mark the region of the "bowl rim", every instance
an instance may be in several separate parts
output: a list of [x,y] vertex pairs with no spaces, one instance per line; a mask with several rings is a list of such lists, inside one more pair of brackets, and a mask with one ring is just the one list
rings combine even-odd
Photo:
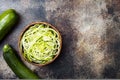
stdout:
[[[20,57],[23,62],[26,61],[31,64],[38,66],[42,66],[41,67],[49,64],[53,62],[60,54],[62,47],[62,37],[59,31],[57,30],[59,29],[55,29],[57,28],[52,25],[46,22],[33,22],[31,23],[26,26],[25,27],[20,33],[18,40],[18,48],[19,52],[18,52]],[[58,33],[60,41],[60,47],[58,51],[55,53],[57,53],[54,58],[50,61],[44,64],[40,64],[31,62],[25,58],[23,56],[22,50],[20,48],[20,44],[23,34],[24,36],[24,31],[25,33],[27,29],[28,30],[32,25],[36,25],[34,24],[42,24],[49,25],[49,27],[50,27],[56,31]]]

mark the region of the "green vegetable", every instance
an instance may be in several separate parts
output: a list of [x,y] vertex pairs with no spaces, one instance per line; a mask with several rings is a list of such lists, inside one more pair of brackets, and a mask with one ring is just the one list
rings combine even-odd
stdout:
[[18,77],[22,79],[38,79],[39,77],[35,74],[28,68],[24,65],[20,59],[16,56],[16,54],[12,48],[7,44],[5,46],[4,44],[3,51],[3,56],[5,60],[9,66]]
[[25,58],[31,62],[43,64],[47,63],[53,59],[57,53],[60,47],[60,37],[56,31],[48,26],[49,25],[41,24],[36,24],[32,26],[31,26],[23,35],[21,39],[21,44],[20,46],[22,51],[23,49],[23,54]]
[[17,23],[18,19],[18,16],[16,12],[14,11],[16,10],[10,9],[7,10],[0,14],[0,41],[4,38],[7,33],[13,28],[11,27],[15,27],[13,26]]

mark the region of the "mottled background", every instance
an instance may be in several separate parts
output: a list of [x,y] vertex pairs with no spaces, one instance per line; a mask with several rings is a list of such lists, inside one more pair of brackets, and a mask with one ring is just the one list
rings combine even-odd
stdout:
[[4,44],[8,43],[10,44],[18,51],[17,45],[18,39],[18,37],[20,33],[26,25],[32,22],[37,21],[43,21],[48,22],[55,26],[56,26],[61,33],[63,40],[63,47],[60,56],[51,64],[43,67],[39,67],[31,65],[26,62],[25,61],[26,65],[42,78],[62,78],[66,79],[73,78],[120,78],[120,0],[0,0],[0,13],[5,10],[11,8],[15,9],[19,14],[20,15],[20,19],[18,24],[6,37],[1,43],[0,41],[0,79],[6,78],[11,79],[18,78],[15,75],[7,65],[3,58],[2,54],[2,48]]

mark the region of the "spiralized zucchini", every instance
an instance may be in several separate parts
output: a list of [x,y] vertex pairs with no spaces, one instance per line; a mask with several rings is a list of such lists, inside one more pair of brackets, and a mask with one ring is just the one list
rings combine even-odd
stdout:
[[32,26],[31,26],[23,35],[21,39],[21,45],[20,45],[23,51],[24,58],[25,58],[31,62],[37,63],[44,64],[52,60],[55,56],[60,47],[60,41],[59,37],[60,38],[58,34],[55,30],[51,28],[47,25],[43,24],[36,24]]

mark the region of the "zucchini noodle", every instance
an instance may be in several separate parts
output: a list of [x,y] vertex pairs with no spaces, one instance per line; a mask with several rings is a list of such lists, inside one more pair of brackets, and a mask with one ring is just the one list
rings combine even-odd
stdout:
[[56,56],[58,51],[60,47],[60,37],[56,31],[48,26],[49,25],[41,24],[36,24],[32,26],[27,30],[26,31],[23,35],[21,39],[20,46],[22,48],[24,57],[25,58],[31,62],[37,63],[44,64],[50,61]]

